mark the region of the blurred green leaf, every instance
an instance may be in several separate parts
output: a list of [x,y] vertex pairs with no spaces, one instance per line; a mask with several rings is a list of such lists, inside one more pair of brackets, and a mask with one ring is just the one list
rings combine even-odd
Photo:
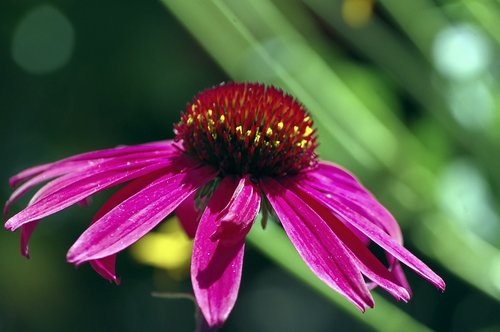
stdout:
[[[361,98],[349,75],[340,75],[336,66],[342,63],[327,53],[317,53],[322,47],[312,47],[311,42],[321,41],[323,37],[315,35],[303,36],[273,2],[261,0],[249,1],[183,1],[163,0],[164,4],[169,8],[229,75],[236,80],[256,80],[277,85],[284,88],[306,105],[315,118],[321,140],[324,144],[319,149],[322,158],[336,161],[363,176],[380,174],[383,170],[390,173],[388,192],[391,202],[398,202],[401,213],[417,217],[425,214],[441,214],[433,194],[438,184],[434,157],[389,109],[385,110],[376,105],[383,105],[384,101],[373,94],[373,99]],[[429,1],[419,0],[409,4],[391,0],[383,0],[383,5],[396,19],[410,38],[420,49],[425,59],[430,56],[434,35],[447,23],[442,14]],[[473,153],[484,161],[496,145],[489,141],[469,139],[450,119],[450,115],[440,111],[444,126],[450,125],[457,141],[470,148],[478,146]],[[491,289],[483,287],[478,280],[468,277],[466,265],[457,265],[450,270],[493,297],[497,298]],[[450,243],[461,243],[468,235],[464,233],[450,232],[444,237],[432,240]],[[427,246],[420,246],[421,251],[447,267],[447,257],[438,255]],[[493,247],[490,252],[481,252],[484,262],[495,263],[499,250]],[[416,243],[420,239],[412,237],[423,224],[417,223],[411,225],[409,235]],[[491,171],[500,160],[496,158],[487,163]],[[419,63],[415,57],[407,56],[405,61]],[[413,14],[424,13],[429,22]],[[500,180],[500,173],[496,172],[495,179]],[[428,102],[427,107],[435,106],[432,102]],[[402,67],[393,65],[394,70]]]

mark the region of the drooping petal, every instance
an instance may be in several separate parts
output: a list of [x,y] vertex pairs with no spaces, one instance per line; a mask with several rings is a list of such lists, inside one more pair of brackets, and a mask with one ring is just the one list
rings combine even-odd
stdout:
[[30,257],[29,254],[29,241],[39,221],[37,220],[21,226],[21,231],[20,250],[22,255],[28,258]]
[[279,182],[270,178],[266,178],[260,182],[262,188],[283,226],[288,236],[304,261],[315,274],[329,286],[343,295],[352,302],[363,312],[367,306],[373,308],[373,300],[366,286],[362,276],[350,254],[339,239],[322,218],[294,193]]
[[[389,211],[381,204],[377,200],[356,178],[347,171],[336,165],[326,162],[320,162],[317,170],[307,173],[305,181],[311,187],[328,196],[335,197],[343,201],[344,204],[355,211],[364,215],[375,225],[379,227],[393,238],[401,245],[403,245],[403,237],[399,225]],[[392,273],[406,288],[411,295],[411,290],[407,281],[399,266],[399,272],[396,272],[399,264],[397,259],[387,251],[386,254]],[[350,223],[345,224],[361,239],[368,245],[370,239]]]
[[[377,201],[375,197],[353,176],[350,173],[338,166],[327,162],[320,162],[317,171],[307,173],[313,180],[310,184],[315,188],[325,193],[330,193],[333,195],[342,197],[358,210],[364,210],[373,222],[381,227],[402,245],[402,235],[398,224],[394,218],[384,206]],[[348,186],[342,184],[348,182]]]
[[[29,243],[30,239],[40,220],[34,220],[21,226],[20,245],[21,256],[22,255],[27,258],[30,258],[29,251]],[[33,197],[30,201],[28,205],[34,204],[40,197]],[[8,201],[4,208],[4,217],[8,213],[9,203]],[[15,195],[13,194],[9,200],[15,201],[16,200],[11,198]]]
[[123,145],[112,148],[105,149],[88,152],[73,156],[67,158],[61,161],[89,160],[104,158],[113,158],[121,156],[128,155],[136,153],[146,153],[154,151],[173,151],[178,149],[175,146],[174,141],[170,140],[162,140],[164,141],[150,142],[142,144],[129,146]]
[[14,187],[19,183],[39,174],[49,169],[56,168],[63,165],[68,162],[79,161],[86,161],[104,158],[111,158],[123,155],[144,152],[149,152],[157,150],[162,151],[172,151],[176,149],[172,140],[163,140],[165,141],[153,142],[139,145],[129,146],[120,146],[113,148],[106,149],[89,152],[84,153],[63,159],[59,161],[36,166],[25,170],[11,177],[9,181],[10,186]]
[[159,177],[144,188],[115,207],[87,229],[70,249],[67,256],[68,261],[76,264],[80,264],[86,261],[93,260],[112,255],[126,248],[143,236],[152,229],[177,207],[182,201],[215,176],[216,172],[213,168],[206,166],[181,170],[177,172],[170,172]]
[[[162,170],[160,170],[147,175],[135,180],[119,190],[109,198],[107,202],[101,207],[94,217],[91,223],[94,223],[99,218],[109,211],[113,207],[133,194],[143,186],[152,181],[153,179],[161,174]],[[26,223],[21,226],[21,231],[20,250],[22,255],[29,258],[29,241],[40,220],[35,220],[30,222]],[[43,192],[42,194],[35,196],[30,200],[29,205],[33,204],[45,196]],[[105,274],[109,276],[112,272],[108,270]],[[103,266],[110,266],[111,263],[108,263]],[[120,280],[112,279],[116,282]],[[101,265],[100,270],[104,269]],[[100,271],[99,274],[104,276]],[[111,262],[111,260],[107,260],[107,262]]]
[[93,173],[92,175],[74,181],[67,185],[57,189],[54,188],[57,180],[50,183],[39,191],[37,199],[34,203],[9,219],[5,224],[5,228],[9,230],[14,230],[22,225],[34,220],[38,220],[51,214],[55,213],[88,197],[98,192],[115,185],[119,184],[172,165],[173,161],[169,157],[164,160],[153,163],[147,162],[139,162],[133,167],[120,166]]
[[[163,171],[157,171],[137,179],[129,183],[114,193],[102,206],[93,217],[91,224],[93,224],[116,206],[139,191],[161,175]],[[112,255],[94,260],[89,262],[92,268],[100,275],[111,282],[120,283],[120,279],[116,275],[116,254],[112,254]]]
[[38,165],[24,170],[17,174],[13,176],[9,179],[9,186],[14,187],[19,183],[23,181],[44,171],[52,165],[52,163],[48,163],[46,164]]
[[[246,179],[237,179],[227,176],[220,183],[203,214],[195,236],[191,269],[191,277],[194,293],[198,304],[205,318],[210,326],[220,326],[226,320],[236,301],[241,278],[245,236],[257,214],[260,201],[260,194],[253,184]],[[214,239],[213,235],[218,229],[222,219],[227,223],[233,222],[236,226],[234,227],[242,233],[220,232],[221,237]],[[241,210],[236,212],[237,207]]]
[[[34,220],[21,226],[20,244],[20,248],[21,254],[22,255],[27,258],[30,258],[29,249],[29,242],[33,233],[37,226],[40,221],[41,220]],[[31,205],[36,202],[38,198],[37,197],[33,197],[30,201],[28,205]],[[4,213],[6,214],[7,213],[6,209],[4,209]],[[7,204],[6,207],[7,209]]]
[[99,275],[108,280],[118,285],[120,284],[120,278],[116,274],[116,254],[114,254],[109,256],[94,260],[89,262],[91,266]]
[[52,179],[70,172],[78,172],[88,167],[87,162],[79,162],[69,162],[62,165],[58,167],[50,168],[49,170],[45,171],[40,174],[35,176],[14,191],[9,198],[5,204],[4,209],[4,217],[6,217],[8,213],[9,207],[25,194],[32,188],[38,184]]
[[316,198],[318,192],[306,188],[305,190],[300,188],[291,181],[288,181],[288,187],[318,214],[328,225],[331,229],[340,239],[346,248],[348,248],[357,266],[364,275],[383,288],[398,300],[409,301],[410,294],[394,275],[375,257],[361,240],[343,223],[337,219],[329,209],[321,204]]
[[232,196],[230,201],[224,209],[220,212],[218,217],[219,221],[216,231],[212,235],[213,240],[219,239],[234,240],[239,240],[238,236],[246,236],[259,210],[260,204],[260,194],[253,184],[249,177],[247,176],[241,178]]
[[[338,219],[347,224],[348,223],[355,227],[390,254],[442,290],[446,287],[443,280],[426,265],[401,245],[398,240],[392,237],[372,221],[369,214],[361,210],[356,211],[348,206],[345,202],[342,197],[336,196],[329,196],[318,193],[316,196],[319,201],[330,209]],[[307,190],[307,189],[302,186],[302,189]]]
[[394,262],[390,267],[390,271],[391,273],[395,278],[398,282],[398,284],[402,285],[407,291],[411,298],[412,292],[411,288],[400,263],[398,260],[394,260]]
[[177,216],[183,229],[190,238],[194,238],[196,233],[197,228],[201,211],[197,210],[195,206],[194,198],[195,194],[193,194],[188,197],[179,205],[175,211],[175,213]]
[[[27,186],[33,186],[37,184],[31,182],[40,182],[47,179],[48,173],[52,171],[64,173],[69,170],[73,170],[75,175],[79,175],[83,178],[88,177],[78,174],[79,169],[75,164],[75,162],[69,162],[65,165],[61,165],[61,167],[50,168],[50,170],[39,175],[31,179],[16,190],[6,204],[4,210],[5,215],[8,211],[9,204],[11,204],[21,196],[24,194],[24,187]],[[29,258],[29,241],[40,220],[34,220],[21,225],[21,236],[20,247],[22,255]],[[53,181],[45,186],[33,196],[28,205],[32,205],[44,197],[54,192],[63,187],[60,181]],[[85,198],[77,203],[85,202],[89,198]],[[79,177],[72,176],[75,182]],[[18,197],[16,197],[16,192],[20,192]],[[43,179],[39,180],[37,178],[43,176]],[[87,161],[83,162],[87,165]]]
[[55,177],[60,177],[51,182],[36,193],[33,198],[38,198],[43,195],[47,195],[63,188],[73,183],[106,171],[114,169],[114,170],[133,169],[149,163],[154,163],[172,155],[173,152],[167,151],[155,151],[144,153],[144,152],[126,155],[108,159],[69,161],[62,163],[57,163],[38,175],[32,178],[15,190],[5,205],[4,211],[4,215],[6,215],[10,206],[32,188],[41,183],[49,180]]

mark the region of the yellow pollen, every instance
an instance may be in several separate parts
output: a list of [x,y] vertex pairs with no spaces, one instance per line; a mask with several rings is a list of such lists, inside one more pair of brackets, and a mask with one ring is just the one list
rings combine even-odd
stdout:
[[254,143],[258,143],[260,141],[260,137],[261,137],[259,133],[257,132],[255,136]]
[[[256,179],[268,176],[280,177],[293,175],[316,166],[318,158],[314,151],[317,146],[317,133],[313,123],[313,115],[309,116],[306,108],[291,96],[276,88],[254,83],[233,83],[216,87],[211,90],[202,92],[187,104],[178,124],[174,124],[175,138],[181,142],[186,153],[196,158],[199,162],[213,166],[220,170],[220,175],[242,176],[249,175]],[[200,191],[199,197],[204,198],[208,195]],[[209,185],[205,191],[213,190],[213,184]],[[352,1],[375,1],[373,0],[348,0]]]

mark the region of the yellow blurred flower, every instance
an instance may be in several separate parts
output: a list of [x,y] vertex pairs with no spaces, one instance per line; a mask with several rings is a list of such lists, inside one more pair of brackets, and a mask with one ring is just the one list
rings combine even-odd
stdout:
[[187,274],[192,252],[192,241],[185,233],[176,217],[173,217],[166,221],[156,232],[151,232],[145,236],[131,248],[131,254],[136,260],[147,265],[150,265],[160,269],[166,270],[171,277],[178,278],[182,277]]

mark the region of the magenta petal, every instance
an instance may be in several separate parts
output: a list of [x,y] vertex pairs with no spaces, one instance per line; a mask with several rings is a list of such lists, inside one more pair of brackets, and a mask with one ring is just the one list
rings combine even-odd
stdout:
[[401,265],[399,261],[395,260],[393,264],[390,266],[391,272],[400,285],[402,285],[407,291],[411,298],[412,294],[412,291],[410,286],[405,275]]
[[152,229],[167,216],[187,197],[214,177],[216,173],[211,167],[202,167],[194,169],[188,169],[176,174],[166,174],[153,181],[143,189],[119,204],[87,229],[70,249],[67,256],[68,261],[76,264],[109,256],[118,252],[129,246],[143,236]]
[[[14,192],[6,203],[4,209],[4,216],[6,215],[11,204],[21,197],[30,189],[37,184],[44,181],[49,180],[54,177],[79,169],[82,166],[76,162],[69,162],[59,167],[53,167],[48,164],[40,168],[41,175],[40,173],[25,183]],[[40,220],[34,220],[21,226],[21,234],[20,249],[22,255],[29,258],[29,241],[37,225]],[[34,196],[28,205],[32,205],[43,196]],[[46,172],[47,166],[50,166]],[[31,173],[29,171],[25,174]]]
[[[93,224],[115,207],[131,196],[135,194],[143,188],[161,175],[161,171],[157,171],[157,172],[144,176],[129,183],[117,191],[105,202],[92,219],[91,224]],[[93,269],[99,274],[106,279],[119,285],[120,280],[116,275],[115,265],[116,261],[116,254],[112,254],[112,255],[94,260],[89,262]]]
[[410,295],[404,286],[400,284],[398,279],[376,258],[359,238],[343,223],[336,218],[327,207],[324,206],[315,199],[316,195],[311,191],[301,189],[292,184],[290,188],[324,220],[332,230],[336,234],[351,253],[356,265],[364,275],[386,290],[398,300],[409,301]]
[[[248,194],[248,191],[255,191],[237,186],[242,183],[231,177],[225,177],[219,185],[202,216],[195,236],[191,268],[191,277],[194,293],[198,304],[205,318],[210,326],[220,326],[226,320],[236,301],[241,278],[245,236],[250,228],[241,229],[244,234],[238,234],[233,238],[212,239],[212,235],[216,232],[220,219],[223,210],[232,211],[231,205],[239,205],[246,198],[249,206],[260,203],[260,195]],[[255,218],[258,210],[254,211],[250,208],[240,216],[244,220],[232,220],[236,223],[251,224]],[[229,235],[223,232],[224,236]],[[238,195],[242,195],[241,199]]]
[[[25,257],[30,258],[29,251],[29,243],[30,239],[40,220],[35,220],[31,222],[21,226],[20,247],[21,254]],[[34,202],[30,202],[31,205]]]
[[[364,210],[364,213],[368,215],[373,222],[381,227],[392,237],[402,244],[402,235],[398,224],[392,215],[386,210],[384,206],[377,201],[375,197],[356,180],[356,178],[338,166],[325,162],[321,162],[317,171],[307,173],[314,180],[309,184],[314,188],[327,194],[329,193],[335,196],[341,197],[347,201],[358,210]],[[349,183],[348,186],[342,185],[342,183]]]
[[4,217],[6,216],[11,205],[14,203],[25,194],[32,188],[38,184],[49,180],[56,177],[66,174],[70,172],[77,172],[88,167],[87,162],[69,162],[57,167],[51,168],[39,174],[32,178],[14,191],[5,204],[4,211]]
[[[318,169],[313,172],[307,172],[306,181],[311,187],[328,196],[334,197],[353,210],[366,216],[373,224],[378,226],[388,234],[400,244],[403,244],[402,234],[398,224],[394,218],[376,199],[370,192],[361,185],[357,179],[348,172],[336,165],[325,162],[320,162]],[[351,223],[345,224],[361,239],[368,244],[370,239],[358,230]],[[389,253],[386,253],[391,269],[398,261]],[[411,293],[409,286],[406,290]]]
[[[445,285],[443,280],[420,260],[403,247],[398,240],[393,238],[389,235],[377,225],[373,223],[368,213],[360,210],[356,211],[347,205],[338,197],[329,197],[320,193],[316,192],[316,194],[312,193],[321,203],[326,205],[334,214],[342,222],[351,224],[389,253],[403,263],[411,268],[423,277],[440,289],[444,291]],[[306,190],[302,185],[302,189]]]
[[194,238],[196,233],[196,228],[197,230],[200,215],[200,211],[195,208],[195,204],[194,199],[195,194],[194,193],[188,197],[179,205],[175,211],[181,225],[186,233],[190,238]]
[[[176,155],[170,152],[159,151],[147,152],[149,153],[132,154],[116,157],[116,158],[79,161],[79,167],[75,167],[66,174],[49,183],[36,192],[33,198],[39,200],[43,197],[62,190],[76,182],[85,180],[90,181],[95,177],[105,172],[114,171],[130,171],[153,164],[161,164],[176,159]],[[55,168],[61,168],[69,162],[53,167],[41,174],[37,178],[42,176],[47,173],[51,172]]]
[[219,221],[216,231],[212,235],[212,239],[228,239],[232,240],[236,239],[240,236],[246,236],[260,208],[260,193],[249,178],[247,175],[239,180],[239,182],[227,206],[220,212],[218,217]]
[[23,181],[44,171],[52,165],[52,163],[48,163],[48,164],[39,165],[26,169],[19,173],[13,176],[9,179],[9,186],[14,187],[19,183]]
[[[51,190],[50,194],[45,193],[36,198],[34,203],[9,219],[5,224],[5,228],[9,230],[14,230],[22,225],[34,220],[38,220],[63,209],[82,200],[91,195],[115,185],[122,183],[166,167],[172,164],[172,160],[166,159],[165,161],[152,164],[147,164],[142,167],[132,169],[128,168],[120,169],[114,168],[77,180],[66,186],[58,190]],[[46,185],[53,189],[55,181]],[[43,187],[40,191],[44,191]]]
[[151,154],[156,151],[169,152],[174,152],[176,149],[172,140],[168,140],[155,142],[132,146],[121,146],[113,148],[89,152],[69,157],[59,161],[36,166],[25,170],[10,178],[9,183],[12,186],[16,186],[18,183],[37,175],[47,170],[60,167],[67,163],[72,162],[88,161],[105,158],[114,158],[120,156],[146,152]]
[[136,153],[150,153],[154,151],[172,151],[176,150],[172,140],[165,140],[163,141],[153,142],[137,145],[128,146],[124,145],[112,148],[105,149],[89,152],[84,153],[67,158],[60,161],[60,162],[80,160],[90,160],[104,158],[113,158]]
[[114,254],[109,256],[94,260],[89,262],[91,266],[99,275],[108,280],[118,285],[120,284],[120,279],[116,275],[115,269],[116,261],[116,255]]
[[24,225],[21,228],[21,233],[20,250],[22,255],[28,258],[29,258],[29,241],[33,232],[34,232],[39,221],[37,220]]
[[373,308],[373,300],[357,267],[355,262],[342,243],[323,220],[304,202],[291,191],[280,183],[270,178],[266,178],[261,183],[262,188],[283,226],[288,236],[304,261],[315,274],[329,286],[343,295],[353,303],[363,312],[367,306]]

